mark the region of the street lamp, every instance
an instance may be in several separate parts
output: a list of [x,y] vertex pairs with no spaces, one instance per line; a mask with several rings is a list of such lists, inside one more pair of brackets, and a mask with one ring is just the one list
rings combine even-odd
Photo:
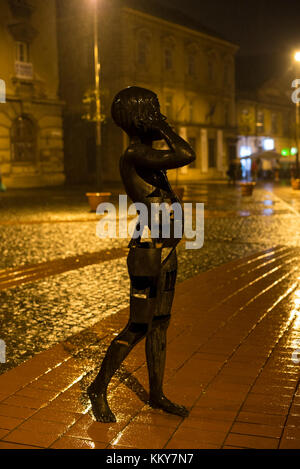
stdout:
[[[299,103],[297,99],[296,102],[296,130],[295,134],[296,140],[296,146],[297,150],[296,157],[295,179],[298,179],[299,175],[299,126],[300,122],[299,117]],[[300,64],[300,51],[296,51],[294,55],[294,60],[296,64]]]
[[101,152],[101,113],[100,90],[100,69],[101,69],[99,57],[98,30],[98,0],[92,0],[94,4],[94,63],[95,85],[95,92],[96,114],[95,118],[96,136],[96,178],[97,190],[101,192],[103,181],[102,175]]

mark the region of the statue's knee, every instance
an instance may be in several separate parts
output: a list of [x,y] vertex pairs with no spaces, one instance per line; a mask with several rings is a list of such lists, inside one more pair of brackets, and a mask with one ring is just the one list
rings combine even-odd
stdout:
[[129,341],[118,339],[116,339],[115,342],[116,344],[121,345],[127,346],[127,347],[131,345]]
[[132,322],[129,327],[129,331],[134,334],[145,336],[147,334],[148,328],[148,324],[146,323],[138,323]]
[[148,329],[148,325],[146,324],[140,323],[136,323],[129,321],[129,322],[126,327],[113,341],[116,345],[121,346],[132,347],[147,334]]
[[157,279],[152,277],[131,277],[130,307],[130,322],[137,324],[148,324],[151,320],[156,308],[157,284]]
[[135,298],[140,298],[145,299],[152,298],[156,297],[157,293],[157,280],[155,277],[139,276],[131,276],[131,296]]
[[154,316],[152,323],[152,328],[158,327],[159,326],[165,328],[167,328],[168,327],[170,322],[171,316],[170,314],[166,314],[168,315],[164,315]]

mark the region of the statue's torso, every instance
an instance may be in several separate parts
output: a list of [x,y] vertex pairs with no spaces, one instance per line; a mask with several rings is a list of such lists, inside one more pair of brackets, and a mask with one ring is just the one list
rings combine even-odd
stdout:
[[[126,153],[120,158],[120,173],[127,194],[133,203],[143,203],[147,207],[148,213],[148,226],[151,230],[151,204],[155,203],[160,204],[165,203],[170,205],[175,202],[180,203],[172,189],[168,180],[166,170],[157,170],[136,166],[128,154]],[[171,235],[168,239],[163,239],[163,245],[169,247],[177,245],[180,239],[174,239],[172,235],[174,231],[173,222],[171,219],[170,231]]]

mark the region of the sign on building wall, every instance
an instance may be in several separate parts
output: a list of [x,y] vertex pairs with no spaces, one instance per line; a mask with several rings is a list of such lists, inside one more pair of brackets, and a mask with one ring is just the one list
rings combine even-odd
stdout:
[[5,103],[6,101],[6,85],[4,80],[0,79],[0,103]]
[[16,61],[15,64],[15,73],[17,78],[29,79],[33,79],[33,63],[21,62]]

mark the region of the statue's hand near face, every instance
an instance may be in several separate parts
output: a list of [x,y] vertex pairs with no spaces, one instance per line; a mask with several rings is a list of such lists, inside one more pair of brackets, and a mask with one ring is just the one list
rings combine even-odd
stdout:
[[[161,131],[167,127],[168,125],[166,121],[166,117],[159,112],[157,111],[158,112],[149,113],[148,115],[141,118],[140,116],[139,120],[140,126],[143,127],[144,131],[147,132],[153,132],[157,135]],[[160,138],[163,138],[163,135],[160,135]]]

